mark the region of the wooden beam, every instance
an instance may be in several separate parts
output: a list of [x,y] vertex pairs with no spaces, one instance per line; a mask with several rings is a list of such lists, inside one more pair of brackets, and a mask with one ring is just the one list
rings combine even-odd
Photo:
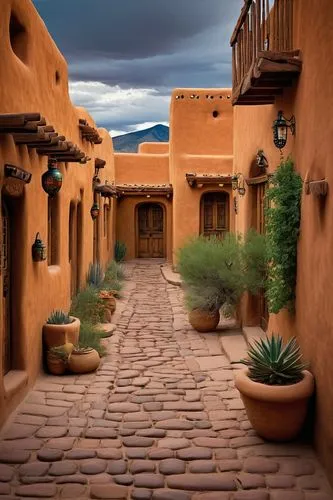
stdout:
[[27,113],[11,114],[5,113],[7,114],[0,114],[0,126],[3,125],[24,125],[26,122],[31,121],[40,121],[42,116],[38,113]]

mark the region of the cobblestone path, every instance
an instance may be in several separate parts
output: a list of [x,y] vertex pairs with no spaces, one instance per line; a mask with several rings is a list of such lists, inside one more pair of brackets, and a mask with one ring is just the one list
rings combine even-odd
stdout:
[[143,262],[128,264],[129,287],[125,299],[126,305],[118,322],[116,332],[108,341],[108,355],[97,373],[86,376],[42,377],[3,433],[0,445],[0,499],[37,498],[192,500],[326,500],[333,499],[323,473],[311,448],[301,444],[270,444],[257,437],[246,418],[242,403],[234,386],[232,369],[221,348],[218,334],[199,334],[192,330],[186,320],[181,289],[166,283],[161,276],[158,264]]

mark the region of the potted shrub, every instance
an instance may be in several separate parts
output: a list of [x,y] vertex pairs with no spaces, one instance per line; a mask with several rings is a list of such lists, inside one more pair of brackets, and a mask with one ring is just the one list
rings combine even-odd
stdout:
[[80,324],[80,320],[74,316],[70,316],[62,310],[55,310],[50,315],[43,327],[43,336],[46,347],[54,347],[63,345],[69,342],[69,343],[76,344],[79,338]]
[[262,286],[264,278],[265,262],[265,246],[264,237],[250,230],[244,239],[233,234],[227,234],[223,240],[215,237],[207,238],[202,236],[189,241],[178,253],[178,270],[182,277],[185,286],[186,298],[186,303],[189,310],[189,320],[193,328],[201,332],[213,331],[217,326],[220,316],[219,311],[222,306],[227,310],[235,307],[244,291],[248,290],[254,293]]
[[61,375],[65,373],[67,368],[68,358],[73,346],[72,344],[68,344],[61,346],[51,347],[47,352],[47,366],[50,373],[56,375]]
[[248,367],[239,371],[235,378],[235,384],[240,393],[245,406],[248,417],[253,427],[258,434],[268,440],[275,441],[287,441],[296,437],[299,433],[306,417],[308,402],[314,390],[314,379],[312,374],[305,369],[307,365],[301,362],[300,349],[295,338],[290,339],[284,346],[282,337],[273,335],[254,342],[248,349],[248,358],[239,361]]
[[68,364],[69,369],[74,373],[87,373],[96,370],[100,363],[100,356],[104,355],[105,351],[104,347],[101,344],[101,340],[103,332],[95,326],[90,323],[84,322],[81,325],[79,342],[73,349],[69,357]]

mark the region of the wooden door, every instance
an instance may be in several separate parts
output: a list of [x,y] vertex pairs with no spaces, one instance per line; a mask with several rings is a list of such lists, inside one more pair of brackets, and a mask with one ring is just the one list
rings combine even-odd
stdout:
[[3,344],[3,355],[2,364],[3,374],[7,373],[12,369],[11,336],[11,310],[10,297],[11,293],[10,286],[10,264],[11,266],[10,257],[10,219],[8,209],[3,199],[2,201],[2,240],[1,263],[2,285],[2,309],[3,313],[2,318]]
[[138,257],[143,258],[160,258],[164,257],[164,223],[163,208],[158,204],[152,203],[148,203],[139,206],[138,211]]
[[214,235],[223,238],[225,234],[229,231],[229,194],[222,192],[216,193],[208,193],[204,194],[201,200],[201,218],[200,226],[201,224],[200,233],[203,235],[208,237]]
[[[252,213],[254,218],[252,225],[253,225],[259,234],[265,234],[265,199],[267,185],[266,181],[253,185],[253,209]],[[264,289],[261,289],[258,295],[258,312],[260,320],[259,320],[261,328],[265,331],[267,330],[268,320],[269,315],[268,311],[268,307]]]

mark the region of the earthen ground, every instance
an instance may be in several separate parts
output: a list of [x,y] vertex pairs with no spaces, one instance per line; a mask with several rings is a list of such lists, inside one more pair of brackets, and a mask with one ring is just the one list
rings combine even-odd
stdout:
[[311,446],[301,442],[286,444],[267,443],[255,434],[248,421],[238,393],[234,386],[234,368],[224,350],[225,345],[233,358],[243,346],[239,335],[218,333],[199,334],[190,327],[184,307],[182,289],[167,283],[162,277],[158,262],[137,261],[127,264],[127,285],[116,331],[107,341],[108,354],[96,373],[79,376],[42,376],[3,432],[0,443],[0,499],[37,498],[193,500],[328,500],[333,498],[324,474]]

